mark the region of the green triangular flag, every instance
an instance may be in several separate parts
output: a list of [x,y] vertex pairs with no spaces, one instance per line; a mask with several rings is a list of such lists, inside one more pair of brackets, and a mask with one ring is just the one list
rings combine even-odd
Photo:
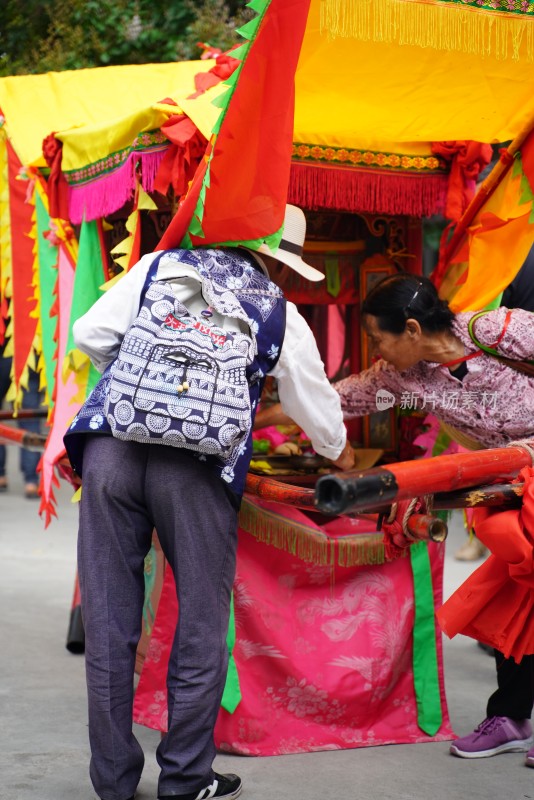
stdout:
[[[103,293],[101,287],[106,280],[106,275],[103,261],[98,221],[84,222],[81,228],[77,261],[74,279],[68,342],[66,350],[67,354],[77,349],[72,334],[72,327],[75,321],[85,314]],[[91,364],[87,383],[86,396],[90,393],[100,378],[100,374]]]
[[43,236],[50,228],[50,217],[40,196],[36,192],[35,203],[37,226],[38,274],[39,276],[40,298],[39,307],[43,364],[47,395],[47,404],[52,408],[55,387],[56,365],[55,359],[57,350],[56,334],[58,323],[58,316],[50,317],[50,311],[57,299],[54,291],[57,285],[58,273],[57,269],[58,253],[58,246],[53,244]]
[[222,707],[230,713],[234,712],[242,698],[237,668],[233,654],[236,636],[235,629],[234,596],[233,591],[231,597],[229,626],[226,641],[229,653],[229,660],[226,681],[221,702]]
[[442,723],[442,714],[436,641],[436,631],[432,574],[427,542],[418,542],[410,546],[411,565],[413,576],[414,598],[413,659],[413,673],[418,725],[428,736],[435,736]]
[[261,15],[258,15],[244,25],[237,29],[236,28],[236,32],[244,38],[250,40],[254,37],[259,26],[260,22],[262,18]]

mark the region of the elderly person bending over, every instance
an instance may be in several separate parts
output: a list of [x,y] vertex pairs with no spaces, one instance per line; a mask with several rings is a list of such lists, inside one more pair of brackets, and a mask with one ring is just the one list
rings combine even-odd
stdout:
[[[469,323],[475,312],[453,314],[446,302],[440,299],[433,284],[427,279],[408,275],[395,275],[387,278],[374,287],[363,303],[362,318],[372,349],[379,360],[368,370],[338,382],[335,387],[340,395],[345,416],[350,418],[377,410],[377,390],[384,389],[393,394],[395,405],[430,410],[443,422],[452,426],[464,436],[458,440],[480,447],[497,447],[534,433],[534,377],[522,374],[480,349],[470,336]],[[474,337],[483,345],[496,349],[502,356],[517,360],[534,358],[534,314],[520,309],[509,310],[501,307],[480,317],[473,326]]]
[[[377,359],[371,368],[336,383],[345,418],[349,419],[377,411],[382,397],[388,404],[432,411],[463,446],[480,447],[500,447],[518,439],[534,436],[534,376],[523,374],[481,349],[478,344],[495,349],[499,355],[517,361],[534,359],[534,314],[520,309],[509,310],[501,307],[475,319],[472,328],[474,340],[468,326],[476,312],[453,314],[446,302],[440,299],[433,284],[426,278],[404,274],[385,278],[370,291],[362,306],[362,321]],[[534,702],[534,656],[525,656],[519,665],[495,651],[498,689],[488,700],[486,719],[470,734],[451,743],[451,754],[466,758],[486,757],[513,750],[527,751],[526,764],[534,768],[534,751],[530,719]],[[277,408],[273,407],[257,414],[256,426],[282,422]]]

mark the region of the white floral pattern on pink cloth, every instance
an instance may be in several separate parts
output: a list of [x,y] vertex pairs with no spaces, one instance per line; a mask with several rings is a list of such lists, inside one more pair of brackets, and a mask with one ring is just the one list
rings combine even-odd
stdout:
[[[534,434],[534,377],[519,373],[488,354],[483,353],[465,362],[468,374],[461,381],[452,375],[448,368],[436,363],[422,362],[401,373],[381,359],[369,369],[338,382],[334,385],[340,396],[345,418],[359,417],[377,411],[376,396],[378,389],[384,389],[394,395],[396,405],[426,411],[480,442],[484,447],[499,447]],[[496,348],[501,355],[518,360],[534,360],[534,313],[515,308],[503,339]],[[475,322],[475,333],[481,344],[492,347],[499,338],[504,327],[507,308],[498,308]],[[478,350],[468,333],[468,323],[475,312],[457,314],[453,323],[453,332],[464,343],[466,354]],[[417,398],[417,406],[412,405]]]
[[[408,557],[379,566],[336,567],[333,581],[331,568],[303,564],[292,555],[256,541],[244,532],[239,539],[238,578],[239,590],[235,592],[236,640],[234,651],[243,697],[233,715],[221,709],[215,732],[217,747],[223,751],[252,755],[272,755],[383,744],[445,740],[452,736],[444,694],[440,633],[436,634],[443,723],[435,737],[426,736],[418,726],[412,667],[412,634],[414,621],[413,578]],[[440,605],[444,548],[431,545],[430,552],[435,604]],[[249,641],[267,644],[286,658],[269,657],[267,652],[250,659]],[[241,606],[241,591],[247,599],[246,607]],[[276,627],[271,624],[274,617],[279,621]]]
[[[453,736],[448,716],[443,683],[441,632],[436,634],[439,682],[443,722],[435,737],[427,736],[418,726],[412,667],[412,652],[414,616],[413,577],[409,557],[378,566],[334,567],[306,564],[289,553],[256,541],[252,535],[240,530],[234,598],[236,629],[234,653],[243,698],[232,715],[221,708],[215,731],[216,746],[222,751],[259,756],[359,747],[382,744],[449,740]],[[161,650],[149,648],[135,697],[134,721],[164,731],[166,720],[164,691],[167,660],[151,661],[151,654]],[[164,589],[152,636],[163,642],[167,657],[176,617],[167,613],[171,604],[165,600]],[[440,606],[442,592],[443,546],[429,545],[435,606]]]

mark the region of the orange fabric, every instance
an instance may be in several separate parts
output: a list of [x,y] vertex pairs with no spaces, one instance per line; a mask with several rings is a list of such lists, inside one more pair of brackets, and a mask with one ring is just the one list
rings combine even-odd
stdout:
[[526,481],[522,507],[518,510],[476,509],[474,516],[474,526],[478,537],[491,551],[490,556],[459,588],[437,612],[437,619],[443,631],[451,638],[459,633],[476,639],[498,649],[507,657],[513,657],[517,664],[525,654],[534,654],[534,468],[526,467],[520,473],[517,479]]
[[204,156],[196,170],[188,191],[181,199],[177,212],[169,224],[155,250],[166,249],[170,249],[181,246],[183,238],[186,234],[190,221],[192,220],[208,164],[209,157],[212,149],[212,143],[210,140]]
[[534,131],[529,134],[529,135],[521,147],[522,169],[528,180],[532,191],[534,192]]
[[[440,296],[446,299],[454,312],[480,309],[494,302],[517,274],[530,250],[534,233],[534,220],[532,216],[532,188],[534,184],[534,133],[529,135],[520,148],[522,169],[530,184],[531,192],[527,192],[523,174],[516,170],[508,169],[498,181],[489,176],[481,185],[478,192],[466,213],[449,239],[450,227],[444,232],[440,249],[440,260],[433,277],[440,290]],[[510,167],[510,153],[502,151],[499,160]],[[459,251],[455,252],[464,235],[464,241]]]

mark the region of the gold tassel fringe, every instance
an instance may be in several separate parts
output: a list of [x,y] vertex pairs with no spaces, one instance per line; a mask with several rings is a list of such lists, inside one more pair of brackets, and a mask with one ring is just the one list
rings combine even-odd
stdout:
[[534,18],[504,10],[495,11],[449,2],[434,2],[426,0],[321,0],[320,21],[320,32],[332,38],[341,37],[418,46],[495,57],[502,60],[509,58],[516,60],[525,55],[520,49],[526,45],[526,58],[530,61],[534,60]]
[[334,537],[256,505],[253,501],[244,497],[239,516],[239,529],[252,535],[257,541],[289,553],[304,562],[325,566],[336,564],[341,567],[365,566],[383,564],[385,560],[384,547],[382,541],[383,537],[381,533],[360,534],[343,537]]

